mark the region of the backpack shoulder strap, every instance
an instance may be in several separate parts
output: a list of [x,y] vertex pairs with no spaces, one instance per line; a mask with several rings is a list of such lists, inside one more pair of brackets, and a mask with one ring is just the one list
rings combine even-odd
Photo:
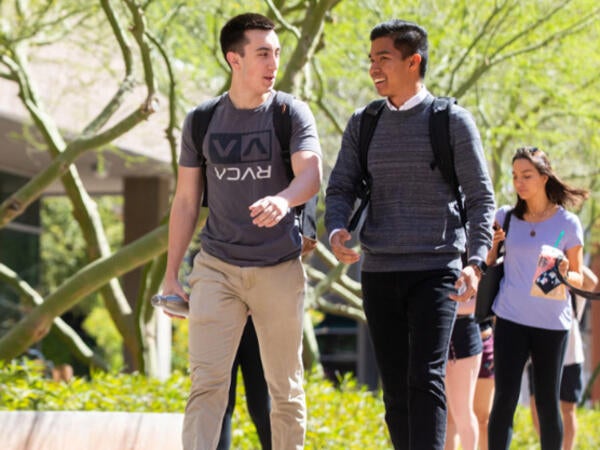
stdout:
[[373,101],[366,106],[361,116],[360,122],[359,139],[359,156],[363,180],[363,184],[365,182],[370,183],[368,171],[368,154],[369,146],[371,141],[378,121],[385,104],[385,99],[379,99]]
[[209,124],[211,120],[217,105],[221,101],[222,96],[212,98],[202,103],[195,108],[192,113],[192,139],[197,152],[199,153],[199,157],[204,160],[202,153],[202,144],[208,129]]
[[511,209],[507,211],[503,224],[503,227],[502,227],[505,233],[506,236],[507,234],[509,229],[510,223],[510,221],[513,211],[512,207]]
[[456,99],[449,97],[436,97],[433,102],[432,107],[429,124],[430,138],[436,162],[446,182],[453,186],[458,185],[454,167],[453,150],[450,144],[449,115],[449,111],[452,105],[456,103]]
[[361,177],[360,183],[357,187],[357,195],[361,200],[358,207],[351,217],[347,227],[348,231],[352,232],[357,226],[370,200],[371,178],[368,169],[368,150],[378,121],[386,101],[382,99],[371,101],[364,109],[360,119],[359,138],[358,148]]
[[435,161],[443,177],[450,186],[455,195],[457,202],[463,226],[466,225],[467,218],[458,181],[455,170],[453,149],[451,145],[451,141],[449,121],[449,113],[452,105],[456,104],[456,99],[452,97],[436,97],[433,102],[430,116],[429,127],[431,143],[434,155]]
[[[291,161],[291,150],[290,146],[292,131],[292,121],[291,117],[294,95],[285,92],[277,91],[274,98],[273,119],[273,125],[275,134],[279,142],[281,150],[281,154],[286,170],[288,178],[291,181],[294,177]],[[316,194],[304,204],[295,207],[294,209],[303,239],[303,254],[316,246],[317,227],[316,220],[318,196]],[[313,242],[309,244],[306,240],[308,237]]]
[[[507,212],[504,219],[502,227],[505,233],[505,238],[508,234],[509,227],[510,225],[510,220],[513,212],[512,208],[507,211]],[[504,248],[505,240],[504,240],[500,242],[498,249],[498,254],[500,254],[501,249],[505,249],[503,253],[506,253],[506,249]]]
[[202,206],[207,206],[208,193],[206,179],[206,160],[203,155],[202,149],[202,145],[208,129],[211,120],[215,110],[222,98],[222,96],[212,98],[202,103],[195,108],[192,113],[192,140],[197,153],[202,165],[201,167],[204,185]]
[[294,177],[291,162],[291,152],[290,145],[292,130],[291,112],[294,96],[285,92],[277,91],[274,98],[273,121],[274,131],[280,145],[282,158],[285,165],[288,178],[291,181]]

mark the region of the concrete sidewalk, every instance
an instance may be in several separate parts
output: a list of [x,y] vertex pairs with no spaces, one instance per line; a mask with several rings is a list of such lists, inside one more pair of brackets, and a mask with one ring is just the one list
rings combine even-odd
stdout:
[[58,411],[0,411],[0,449],[5,450],[182,450],[181,433],[184,414],[164,413],[153,413]]

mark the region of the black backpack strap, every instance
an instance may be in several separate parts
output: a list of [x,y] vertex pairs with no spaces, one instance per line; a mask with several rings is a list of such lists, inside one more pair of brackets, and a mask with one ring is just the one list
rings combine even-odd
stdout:
[[284,92],[277,91],[274,98],[273,121],[274,131],[281,148],[281,154],[289,180],[291,181],[294,177],[291,161],[291,156],[290,145],[292,130],[291,113],[294,96]]
[[359,206],[351,218],[348,225],[348,231],[352,232],[357,226],[360,219],[370,200],[371,188],[371,184],[372,180],[368,171],[368,150],[378,121],[386,101],[385,99],[379,99],[373,101],[366,106],[360,118],[359,141],[359,159],[361,170],[361,179],[360,183],[357,187],[357,197],[361,199]]
[[221,101],[222,96],[212,98],[202,103],[195,108],[192,113],[192,139],[197,153],[202,165],[202,173],[204,185],[202,206],[207,206],[208,195],[206,177],[206,160],[203,155],[202,149],[202,145],[208,129],[209,124],[211,120],[217,105]]
[[[280,145],[282,158],[285,166],[288,178],[291,182],[294,176],[291,160],[291,150],[290,146],[292,131],[292,124],[291,115],[293,104],[294,96],[288,93],[277,91],[274,98],[273,121],[274,131]],[[295,207],[295,212],[302,235],[316,240],[317,230],[316,218],[317,208],[318,196],[314,196],[304,204]]]
[[[512,207],[511,209],[507,211],[506,215],[503,222],[502,228],[505,233],[505,239],[508,234],[510,223],[511,216],[513,212],[513,211]],[[505,240],[501,241],[498,248],[498,254],[499,256],[501,250],[504,246]],[[505,248],[504,250],[504,254],[506,252]]]
[[513,209],[511,209],[507,211],[503,224],[503,229],[505,233],[505,237],[508,233],[508,229],[509,230],[511,216],[513,212]]
[[451,143],[449,120],[449,113],[452,105],[456,104],[456,99],[452,97],[436,97],[433,102],[429,125],[430,138],[435,160],[435,164],[439,169],[444,179],[451,187],[456,199],[463,227],[466,225],[467,219],[459,183],[455,172],[454,153]]
[[370,184],[371,180],[368,171],[368,154],[369,146],[373,136],[378,121],[384,106],[386,102],[385,99],[380,99],[373,101],[366,106],[361,116],[360,122],[359,141],[359,156],[363,181]]

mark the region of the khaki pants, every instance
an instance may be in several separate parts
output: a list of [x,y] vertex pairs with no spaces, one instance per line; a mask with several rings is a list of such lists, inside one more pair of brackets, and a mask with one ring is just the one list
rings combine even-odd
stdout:
[[259,343],[261,358],[272,404],[271,419],[273,450],[303,449],[306,424],[306,410],[303,386],[302,342],[303,303],[305,288],[305,276],[300,260],[296,259],[268,267],[240,267],[228,264],[201,251],[194,260],[194,267],[189,280],[191,286],[189,324],[189,356],[192,384],[185,412],[183,430],[183,446],[185,450],[215,450],[219,439],[220,429],[226,407],[232,366],[248,314],[251,312]]

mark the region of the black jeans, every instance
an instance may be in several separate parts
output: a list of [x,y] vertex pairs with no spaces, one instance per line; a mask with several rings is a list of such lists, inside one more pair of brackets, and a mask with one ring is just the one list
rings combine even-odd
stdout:
[[568,334],[569,330],[549,330],[521,325],[498,317],[496,323],[494,341],[495,391],[488,429],[489,450],[509,449],[513,430],[513,419],[519,398],[522,376],[527,360],[531,357],[533,368],[536,393],[535,398],[539,416],[541,449],[546,450],[562,448],[563,430],[559,399],[561,375]]
[[243,333],[232,369],[229,399],[224,418],[217,450],[229,450],[232,441],[231,426],[232,417],[235,406],[237,377],[238,367],[241,367],[244,383],[249,414],[255,425],[260,442],[263,450],[271,450],[270,405],[270,400],[260,357],[259,346],[254,326],[251,317],[249,317]]
[[446,269],[432,271],[410,272],[362,272],[362,284],[364,308],[375,351],[376,358],[381,377],[386,414],[385,419],[395,449],[430,450],[444,449],[447,411],[444,379],[450,337],[456,314],[457,304],[448,298],[458,274],[457,270]]

